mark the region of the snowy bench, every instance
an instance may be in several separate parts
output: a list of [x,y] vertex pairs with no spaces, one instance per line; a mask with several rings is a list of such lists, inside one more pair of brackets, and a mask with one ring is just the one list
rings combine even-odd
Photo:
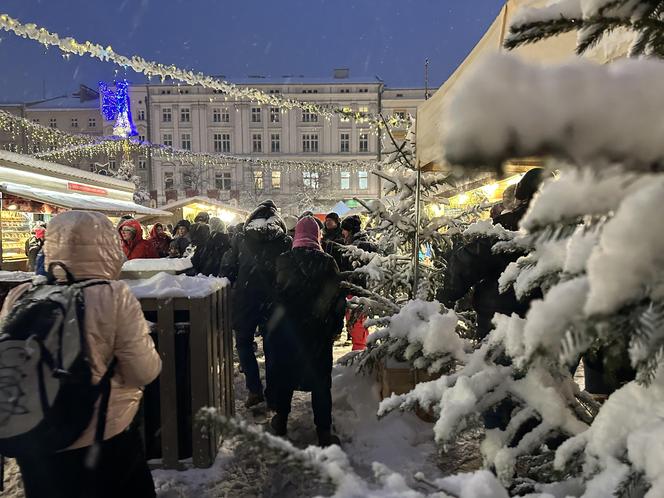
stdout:
[[[232,335],[230,320],[229,288],[227,279],[204,277],[193,277],[160,273],[149,279],[126,281],[140,302],[147,320],[154,323],[155,341],[163,363],[161,375],[157,381],[146,389],[146,399],[144,428],[148,439],[158,431],[161,458],[156,465],[166,469],[185,469],[185,461],[191,456],[194,467],[205,468],[212,466],[217,453],[219,436],[214,429],[201,429],[195,422],[196,415],[202,407],[213,407],[228,417],[234,414]],[[183,374],[176,361],[188,349],[186,368],[188,375]],[[153,400],[158,408],[156,416],[150,413],[149,400]],[[183,392],[189,398],[183,407]],[[190,442],[191,454],[186,450]],[[175,336],[186,332],[187,336]],[[180,350],[176,350],[176,343],[180,345]]]

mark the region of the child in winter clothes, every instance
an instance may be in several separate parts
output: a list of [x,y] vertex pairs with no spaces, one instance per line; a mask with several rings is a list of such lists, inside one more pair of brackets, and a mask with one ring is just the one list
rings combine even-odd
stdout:
[[122,248],[128,260],[136,259],[155,258],[159,257],[156,249],[152,243],[147,240],[143,239],[143,229],[140,223],[133,218],[122,223],[118,229],[122,243]]
[[172,240],[171,236],[165,231],[163,224],[159,223],[155,223],[150,232],[150,236],[148,241],[151,242],[160,258],[167,257],[169,254],[169,250],[170,244]]
[[179,258],[184,257],[187,249],[191,242],[190,235],[191,223],[187,220],[181,220],[174,226],[174,237],[169,247],[169,257],[174,258]]

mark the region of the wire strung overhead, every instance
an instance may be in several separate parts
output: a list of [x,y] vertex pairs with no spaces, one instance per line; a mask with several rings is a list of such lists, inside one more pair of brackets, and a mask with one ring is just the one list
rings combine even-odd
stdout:
[[378,163],[374,160],[320,160],[312,158],[293,160],[270,158],[262,158],[215,153],[200,153],[135,139],[122,139],[118,137],[94,136],[67,133],[56,128],[47,127],[0,109],[0,129],[10,133],[16,142],[22,130],[30,142],[27,151],[17,149],[18,152],[28,152],[35,157],[42,159],[74,161],[84,158],[92,158],[102,155],[116,157],[127,152],[166,159],[212,166],[226,167],[236,163],[254,164],[263,169],[327,171],[340,169],[351,170],[367,170],[375,168]]
[[102,45],[86,41],[82,43],[71,37],[62,37],[32,23],[24,24],[6,14],[0,14],[0,29],[13,33],[21,37],[34,40],[47,47],[54,46],[63,52],[67,58],[71,53],[82,57],[86,55],[103,61],[112,62],[126,69],[130,68],[149,77],[158,77],[163,81],[168,78],[214,90],[220,91],[229,96],[287,110],[298,109],[329,118],[336,116],[346,119],[353,119],[360,123],[366,123],[371,127],[378,130],[386,126],[395,127],[407,127],[410,119],[391,116],[386,122],[378,115],[332,106],[327,106],[285,98],[277,94],[268,94],[257,89],[238,86],[232,83],[200,73],[196,73],[179,68],[174,65],[169,65],[148,61],[136,55],[130,57],[118,54],[109,46],[103,47]]

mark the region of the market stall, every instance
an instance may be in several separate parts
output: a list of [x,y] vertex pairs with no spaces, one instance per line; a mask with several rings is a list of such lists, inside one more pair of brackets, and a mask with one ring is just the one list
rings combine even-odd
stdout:
[[0,151],[0,267],[4,270],[26,269],[25,243],[30,238],[33,227],[40,222],[47,223],[54,216],[60,212],[72,209],[89,210],[105,213],[113,222],[124,214],[162,215],[168,213],[136,204],[133,200],[134,184],[116,179],[6,151]]
[[154,215],[153,214],[137,217],[144,225],[150,225],[159,222],[166,224],[170,223],[174,224],[181,219],[185,219],[192,221],[199,212],[205,211],[212,217],[218,217],[228,225],[233,225],[244,221],[249,214],[249,211],[233,207],[218,200],[200,196],[195,196],[166,204],[160,207],[162,213]]

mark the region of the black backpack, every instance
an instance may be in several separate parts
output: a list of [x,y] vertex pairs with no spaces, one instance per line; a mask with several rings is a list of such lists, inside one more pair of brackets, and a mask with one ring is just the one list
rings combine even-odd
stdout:
[[[98,384],[93,384],[91,367],[88,357],[88,347],[85,335],[84,314],[85,307],[83,291],[87,287],[110,284],[105,280],[89,280],[77,282],[62,262],[49,264],[47,280],[35,283],[20,296],[8,315],[0,324],[0,455],[13,457],[23,455],[50,454],[65,449],[76,441],[88,426],[93,416],[95,403],[101,398],[94,445],[88,456],[88,466],[95,466],[100,443],[103,439],[110,391],[110,382],[115,366],[115,358]],[[58,284],[53,274],[54,267],[62,267],[67,277],[67,284]]]

